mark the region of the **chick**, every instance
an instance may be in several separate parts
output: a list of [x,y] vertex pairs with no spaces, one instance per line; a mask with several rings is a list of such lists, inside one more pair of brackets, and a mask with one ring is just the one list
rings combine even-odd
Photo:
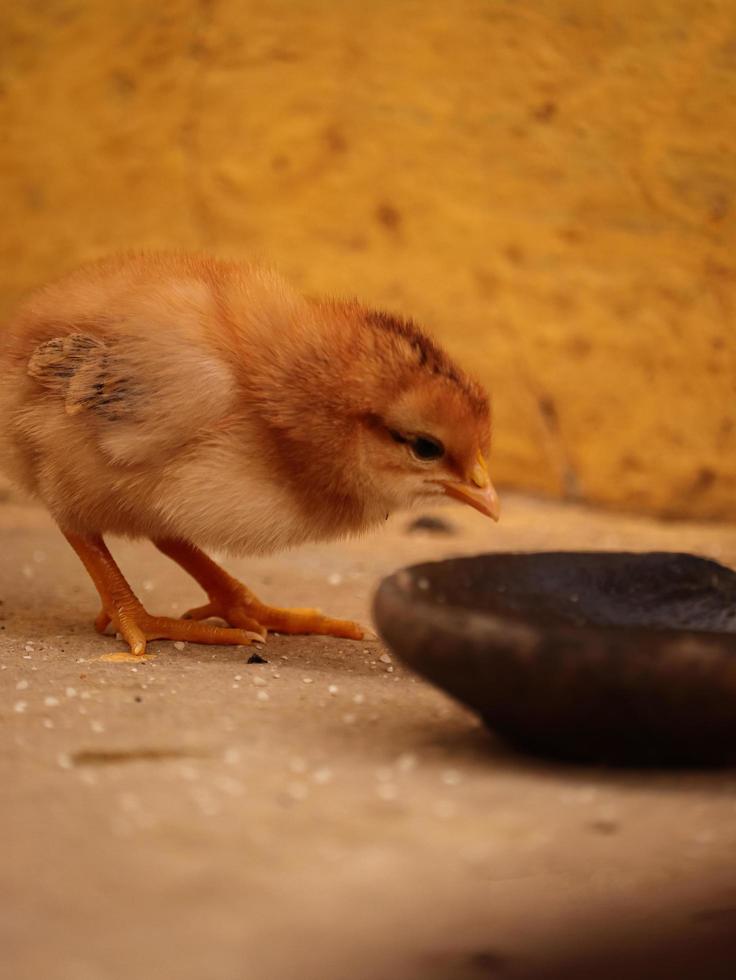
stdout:
[[[434,343],[411,323],[351,302],[305,299],[270,269],[198,255],[123,255],[88,266],[33,294],[6,327],[0,339],[0,465],[13,480],[44,502],[89,572],[103,604],[95,625],[102,632],[112,623],[136,655],[145,653],[146,641],[161,638],[220,644],[246,644],[264,639],[268,630],[363,639],[363,627],[310,610],[268,607],[199,549],[212,548],[235,554],[259,554],[366,530],[396,510],[449,494],[497,520],[498,502],[486,468],[491,439],[487,395]],[[181,620],[150,615],[135,596],[103,542],[106,534],[148,538],[201,584],[209,600]],[[228,623],[226,627],[203,621],[215,617]]]

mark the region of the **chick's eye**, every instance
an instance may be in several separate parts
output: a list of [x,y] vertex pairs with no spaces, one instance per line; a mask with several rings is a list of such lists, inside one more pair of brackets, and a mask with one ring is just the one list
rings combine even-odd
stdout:
[[444,447],[440,441],[428,436],[423,436],[405,435],[396,430],[388,429],[389,434],[395,442],[408,446],[411,453],[417,460],[424,461],[432,461],[437,460],[443,457],[445,453]]
[[418,460],[425,461],[431,461],[440,459],[444,454],[444,447],[438,440],[425,436],[417,436],[411,440],[410,445],[411,452]]

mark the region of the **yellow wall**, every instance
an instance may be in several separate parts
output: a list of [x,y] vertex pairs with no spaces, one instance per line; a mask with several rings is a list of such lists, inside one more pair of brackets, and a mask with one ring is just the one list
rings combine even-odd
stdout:
[[306,289],[350,294],[417,316],[490,385],[496,405],[495,473],[499,482],[645,511],[736,517],[736,256],[733,252],[736,179],[736,3],[732,0],[78,0],[7,0],[0,9],[0,312],[5,312],[24,289],[90,256],[124,246],[197,247],[269,258]]

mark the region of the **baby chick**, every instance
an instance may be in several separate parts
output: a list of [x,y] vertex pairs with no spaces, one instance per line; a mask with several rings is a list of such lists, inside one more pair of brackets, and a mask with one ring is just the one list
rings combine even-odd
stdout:
[[[273,631],[364,638],[364,630],[355,623],[328,618],[315,610],[267,607],[199,549],[208,547],[239,554],[258,554],[361,531],[384,520],[392,511],[449,494],[497,520],[498,501],[487,471],[490,434],[488,399],[481,388],[414,324],[351,302],[305,299],[271,270],[199,255],[123,255],[85,267],[32,295],[0,335],[0,468],[45,504],[92,577],[103,605],[95,625],[102,632],[112,623],[136,655],[145,653],[146,641],[158,638],[220,644],[247,644]],[[181,620],[150,615],[136,598],[103,541],[103,534],[145,537],[192,575],[207,593],[208,601]],[[212,616],[227,622],[228,628],[203,621]]]

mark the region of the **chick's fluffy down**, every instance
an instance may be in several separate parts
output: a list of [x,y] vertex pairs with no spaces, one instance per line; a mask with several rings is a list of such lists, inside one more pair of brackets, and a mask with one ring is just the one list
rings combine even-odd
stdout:
[[[308,300],[294,292],[278,275],[262,268],[198,256],[124,256],[85,268],[33,294],[0,336],[0,466],[17,483],[42,500],[62,527],[77,533],[179,538],[225,550],[256,553],[361,530],[385,518],[389,511],[413,502],[407,475],[377,468],[365,434],[391,405],[408,405],[407,412],[429,412],[459,445],[456,457],[488,450],[488,404],[482,391],[415,327],[350,303]],[[448,459],[447,466],[463,464],[459,458]]]

